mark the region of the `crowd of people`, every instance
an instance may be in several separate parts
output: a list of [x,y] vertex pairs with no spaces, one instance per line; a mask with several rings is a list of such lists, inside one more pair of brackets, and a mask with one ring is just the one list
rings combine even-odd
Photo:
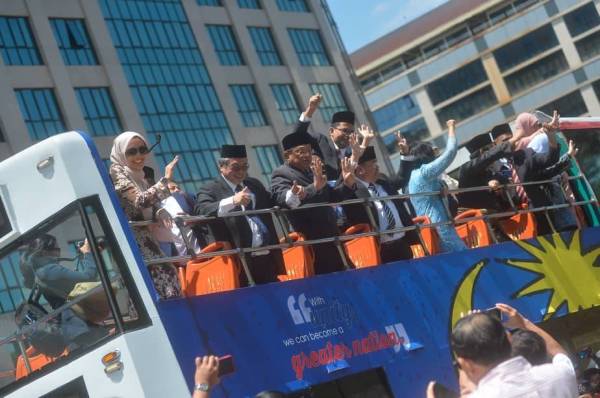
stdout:
[[[156,225],[134,228],[136,240],[145,258],[150,259],[166,256],[199,253],[202,247],[212,242],[225,241],[237,248],[253,248],[246,260],[253,280],[258,284],[273,282],[284,272],[281,250],[259,249],[279,242],[273,219],[269,213],[253,213],[243,216],[227,217],[228,213],[274,208],[290,209],[286,216],[292,229],[310,240],[336,237],[346,227],[375,220],[383,263],[413,258],[410,245],[419,243],[419,237],[412,227],[414,216],[425,216],[436,225],[442,252],[461,251],[467,247],[454,228],[453,219],[461,208],[485,209],[489,213],[510,211],[519,208],[549,206],[575,200],[564,171],[577,150],[571,141],[567,153],[560,158],[556,135],[560,124],[558,112],[549,120],[543,121],[528,113],[521,114],[516,118],[514,133],[508,124],[502,124],[468,141],[465,146],[472,158],[460,167],[457,181],[444,173],[457,154],[458,142],[454,119],[447,122],[448,133],[446,148],[441,151],[429,142],[410,141],[398,134],[398,148],[402,158],[396,175],[387,176],[380,172],[374,147],[369,145],[376,135],[367,125],[357,126],[353,112],[344,111],[333,114],[328,133],[317,132],[310,128],[311,120],[321,101],[321,95],[315,94],[310,98],[293,131],[282,139],[284,163],[273,170],[270,190],[257,179],[248,175],[249,164],[245,145],[223,145],[217,164],[220,173],[216,179],[199,187],[195,197],[180,190],[173,178],[178,159],[177,155],[165,168],[164,176],[156,181],[153,170],[145,164],[150,150],[145,138],[136,132],[124,132],[116,138],[112,149],[110,173],[125,213],[133,221],[157,221]],[[578,221],[573,208],[564,207],[546,212],[535,212],[538,234],[544,234],[577,228]],[[313,245],[315,273],[320,274],[344,270],[344,262],[335,243],[331,239]],[[181,293],[175,266],[167,263],[151,266],[150,270],[158,292],[162,298],[176,297]],[[176,215],[208,216],[211,220],[190,227],[172,222]],[[308,206],[315,204],[330,204],[367,197],[367,202],[331,206]],[[486,187],[482,190],[453,193],[448,189]],[[552,181],[544,184],[526,184],[540,180]],[[398,193],[411,194],[410,198],[398,197]],[[246,275],[242,275],[242,285],[247,284]]]

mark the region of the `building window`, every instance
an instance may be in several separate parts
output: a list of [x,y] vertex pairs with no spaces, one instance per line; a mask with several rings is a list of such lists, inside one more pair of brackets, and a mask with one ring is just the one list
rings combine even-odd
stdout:
[[333,114],[340,111],[348,110],[348,107],[341,89],[341,85],[336,83],[320,83],[316,84],[310,84],[311,93],[319,93],[323,96],[322,101],[319,107],[322,117],[325,122],[329,123]]
[[196,192],[199,185],[216,177],[219,173],[216,163],[221,145],[233,143],[233,138],[216,92],[182,5],[180,1],[142,0],[100,0],[99,3],[138,110],[151,144],[155,141],[155,134],[161,134],[162,142],[153,152],[160,170],[178,154],[180,159],[175,171],[175,179],[187,192]]
[[398,125],[399,124],[420,113],[420,109],[416,103],[415,103],[410,95],[406,95],[406,96],[399,98],[388,104],[372,112],[377,126],[378,131],[382,132]]
[[546,104],[538,108],[541,111],[551,116],[554,110],[559,110],[561,116],[568,117],[578,117],[589,112],[584,100],[579,90],[577,90]]
[[271,88],[275,101],[277,109],[279,110],[286,124],[295,124],[299,119],[300,112],[297,100],[294,94],[293,86],[290,84],[271,84]]
[[452,119],[462,121],[487,109],[497,104],[497,100],[491,86],[487,86],[465,97],[460,99],[455,102],[440,109],[436,113],[439,121],[442,126],[445,126],[447,120]]
[[222,4],[221,0],[196,0],[198,5],[203,6],[210,6],[221,7],[222,5]]
[[580,56],[582,61],[586,61],[600,54],[600,31],[597,31],[577,41],[575,45]]
[[435,105],[453,97],[487,80],[487,76],[481,61],[479,59],[458,69],[427,85],[427,92],[433,104]]
[[560,50],[556,52],[505,77],[505,82],[512,96],[538,84],[568,69],[568,63],[563,53]]
[[260,4],[259,0],[238,0],[238,5],[240,8],[253,9],[260,9],[262,8]]
[[326,66],[331,65],[328,55],[318,30],[306,29],[295,29],[289,28],[288,31],[289,35],[301,65],[306,66]]
[[76,88],[75,91],[81,108],[82,108],[88,131],[91,135],[98,136],[109,136],[116,135],[121,132],[121,125],[110,94],[108,88],[103,87],[99,88]]
[[501,71],[505,71],[530,59],[559,44],[558,39],[551,25],[546,25],[494,51],[493,54]]
[[277,5],[279,10],[289,12],[310,12],[307,4],[305,0],[277,0]]
[[23,285],[23,277],[19,267],[21,261],[19,253],[17,251],[13,251],[0,259],[0,266],[2,270],[0,274],[0,313],[6,313],[14,311],[22,303],[27,300],[28,290]]
[[591,2],[563,16],[563,18],[571,36],[574,37],[595,27],[600,24],[600,17],[597,9],[594,3]]
[[24,17],[0,17],[0,47],[5,65],[41,65],[42,61],[32,34],[28,20]]
[[248,27],[248,30],[258,56],[262,65],[266,66],[273,65],[282,65],[282,62],[271,32],[270,28],[264,27]]
[[236,102],[238,112],[245,127],[256,127],[268,125],[260,103],[254,87],[254,85],[230,85],[231,90]]
[[207,27],[212,43],[221,65],[245,65],[232,29],[231,25],[207,25]]
[[66,131],[63,120],[53,89],[16,89],[15,91],[21,112],[28,129],[30,138],[35,141],[44,139],[55,134]]
[[96,65],[98,62],[95,54],[87,31],[83,19],[49,19],[65,65]]
[[280,166],[283,162],[278,146],[274,145],[269,146],[255,146],[254,149],[260,165],[261,169],[261,173],[270,184],[271,179],[272,171],[276,168]]
[[[400,130],[402,134],[409,142],[420,141],[427,139],[430,135],[429,131],[423,118],[421,118],[404,126],[402,126]],[[396,137],[395,133],[390,133],[383,137],[384,143],[390,155],[396,153],[398,150]]]

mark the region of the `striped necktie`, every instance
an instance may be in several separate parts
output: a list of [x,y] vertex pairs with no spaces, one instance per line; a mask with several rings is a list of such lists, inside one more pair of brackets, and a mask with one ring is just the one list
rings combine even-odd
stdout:
[[[379,201],[382,205],[383,214],[387,221],[387,229],[392,229],[396,228],[396,224],[395,219],[391,210],[388,204],[383,200]],[[369,191],[373,194],[374,197],[380,197],[380,196],[377,189],[373,183],[370,183],[368,187]]]
[[[529,200],[526,192],[523,186],[521,185],[516,185],[515,188],[518,197],[522,205],[523,204],[528,204]],[[514,164],[515,163],[511,164],[511,168],[512,180],[513,184],[520,184],[521,182],[519,177],[515,166]]]

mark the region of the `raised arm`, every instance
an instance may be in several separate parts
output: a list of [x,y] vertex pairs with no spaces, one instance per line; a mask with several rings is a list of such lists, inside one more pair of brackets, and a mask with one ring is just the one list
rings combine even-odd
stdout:
[[146,190],[141,190],[126,173],[124,167],[118,164],[112,164],[110,168],[110,175],[114,185],[115,189],[119,195],[131,202],[136,208],[141,209],[152,207],[171,195],[167,185],[167,178],[162,178]]
[[446,168],[452,163],[457,153],[457,142],[455,134],[455,120],[447,120],[448,132],[448,139],[445,150],[440,156],[430,163],[421,166],[421,173],[424,178],[428,179],[432,179],[436,178],[443,173]]

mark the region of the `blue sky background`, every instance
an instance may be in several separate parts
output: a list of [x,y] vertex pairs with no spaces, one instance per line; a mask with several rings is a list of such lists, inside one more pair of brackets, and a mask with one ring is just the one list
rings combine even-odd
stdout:
[[327,0],[347,50],[351,53],[370,42],[419,16],[444,3],[447,0]]

